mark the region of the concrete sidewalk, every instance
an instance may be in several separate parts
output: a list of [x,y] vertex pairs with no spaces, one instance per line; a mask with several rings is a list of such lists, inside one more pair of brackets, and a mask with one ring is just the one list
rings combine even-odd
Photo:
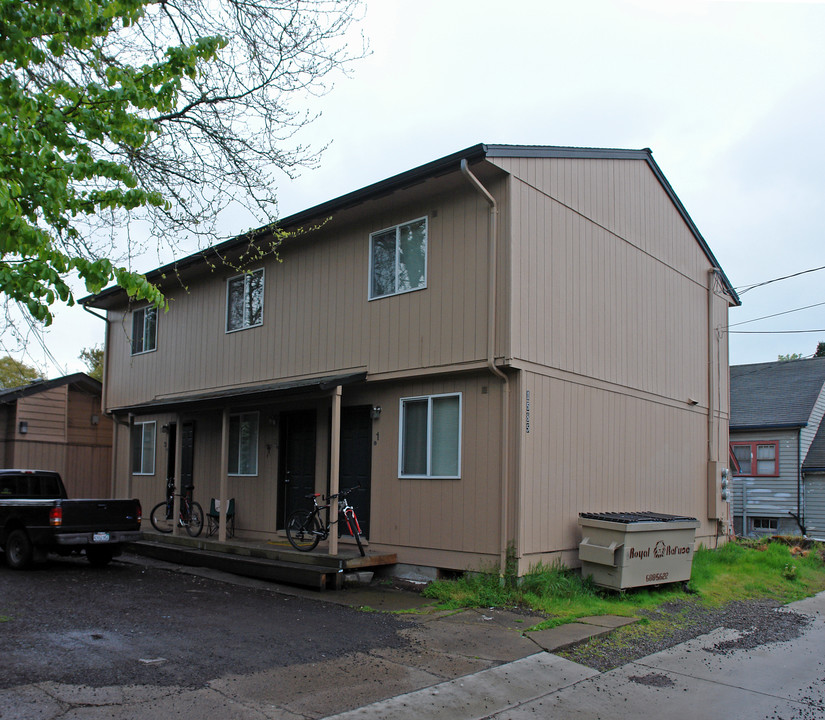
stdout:
[[[588,618],[547,631],[523,632],[541,619],[496,608],[400,615],[414,621],[403,633],[413,650],[391,649],[303,668],[278,668],[257,678],[216,680],[192,696],[192,714],[181,709],[179,695],[174,709],[181,718],[196,717],[206,703],[233,702],[231,718],[334,718],[338,720],[453,720],[562,718],[576,720],[660,717],[676,720],[712,717],[783,720],[825,720],[825,592],[777,611],[791,610],[812,618],[801,636],[789,642],[771,643],[747,650],[727,649],[719,644],[740,638],[739,632],[723,628],[603,674],[550,653],[560,647],[608,632],[629,619],[606,616]],[[285,587],[202,569],[180,567],[179,572],[360,608],[397,612],[420,610],[432,601],[415,594],[372,587],[324,593]],[[307,684],[307,669],[313,677],[327,676],[328,682],[319,687]],[[335,715],[340,706],[357,708]],[[123,707],[125,719],[136,708]],[[360,672],[351,673],[354,661]]]
[[779,609],[777,613],[790,610],[813,618],[800,637],[788,642],[773,643],[752,649],[733,649],[740,633],[722,628],[604,674],[546,653],[538,653],[522,659],[330,717],[339,720],[426,720],[445,719],[454,720],[562,718],[573,720],[641,718],[666,716],[670,720],[723,717],[727,720],[763,718],[806,720],[825,719],[825,593]]

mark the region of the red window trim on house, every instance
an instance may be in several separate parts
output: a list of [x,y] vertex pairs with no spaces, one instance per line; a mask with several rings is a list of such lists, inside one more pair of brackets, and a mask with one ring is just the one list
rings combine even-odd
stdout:
[[[779,477],[779,441],[731,441],[729,450],[733,462],[733,475],[743,475],[751,477]],[[774,470],[770,473],[761,473],[757,472],[757,446],[773,446],[774,450]],[[734,447],[750,446],[751,450],[751,472],[743,472],[735,458],[734,448]]]

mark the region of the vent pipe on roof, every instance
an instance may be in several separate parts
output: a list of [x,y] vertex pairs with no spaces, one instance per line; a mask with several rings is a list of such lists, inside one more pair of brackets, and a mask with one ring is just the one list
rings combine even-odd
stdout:
[[[497,226],[498,210],[496,200],[469,169],[467,159],[460,159],[460,170],[468,181],[489,205],[488,254],[488,321],[487,364],[489,371],[502,381],[501,408],[502,425],[501,432],[501,502],[500,573],[503,578],[507,569],[509,497],[510,486],[509,475],[509,384],[507,375],[495,365],[496,333],[497,243]],[[518,558],[519,550],[516,538],[515,554]],[[518,529],[518,522],[513,526]]]

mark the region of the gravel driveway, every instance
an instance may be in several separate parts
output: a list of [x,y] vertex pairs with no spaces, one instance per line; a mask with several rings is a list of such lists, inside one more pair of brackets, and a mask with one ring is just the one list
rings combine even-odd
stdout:
[[655,610],[641,613],[642,617],[654,621],[664,621],[664,627],[659,623],[638,623],[624,627],[606,636],[592,640],[557,654],[600,671],[606,671],[668,648],[721,627],[740,631],[741,636],[736,640],[713,647],[713,653],[727,653],[737,649],[748,649],[771,643],[787,641],[799,637],[812,618],[785,609],[776,601],[760,600],[735,602],[718,609],[705,608],[691,599],[664,604]]

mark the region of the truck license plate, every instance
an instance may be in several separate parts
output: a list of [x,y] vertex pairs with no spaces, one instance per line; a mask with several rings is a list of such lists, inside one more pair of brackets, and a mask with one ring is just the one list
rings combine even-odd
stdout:
[[109,542],[110,538],[110,534],[107,532],[95,532],[92,539],[94,543]]

